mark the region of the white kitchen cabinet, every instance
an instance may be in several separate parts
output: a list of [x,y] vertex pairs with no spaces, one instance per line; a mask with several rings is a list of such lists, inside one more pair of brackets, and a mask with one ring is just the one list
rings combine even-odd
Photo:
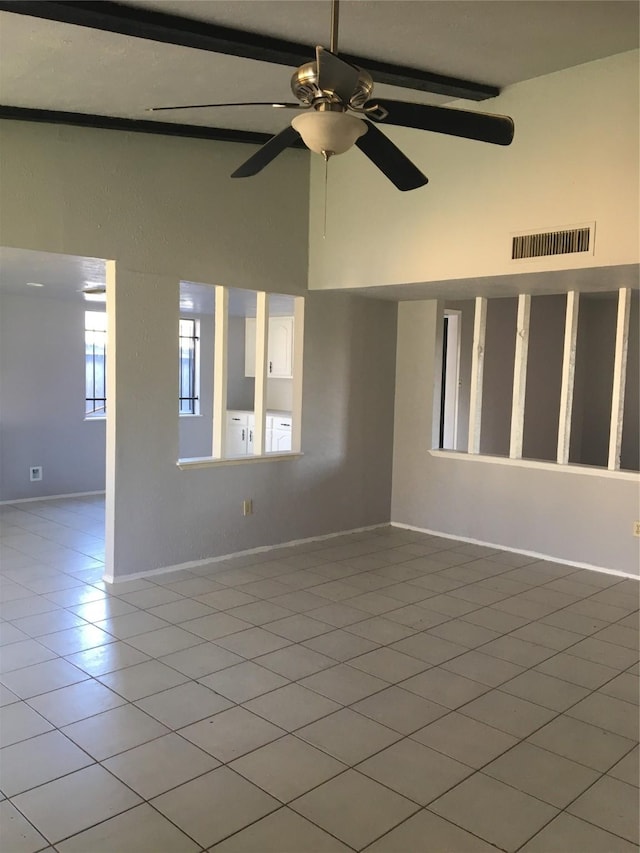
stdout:
[[227,422],[225,452],[225,456],[229,458],[234,457],[250,455],[253,453],[253,437],[255,422],[254,414],[249,412],[235,411],[227,411]]
[[270,452],[290,452],[292,445],[292,422],[291,417],[273,416],[271,442],[269,449]]
[[[225,451],[225,458],[232,458],[253,455],[254,449],[255,415],[252,411],[227,411],[227,421]],[[265,453],[282,453],[291,451],[291,439],[292,419],[290,415],[272,412],[266,414],[265,429]]]
[[[293,378],[293,351],[294,317],[270,317],[268,335],[268,357],[267,374],[269,378]],[[245,325],[245,376],[250,377],[255,376],[256,342],[256,318],[246,318]]]

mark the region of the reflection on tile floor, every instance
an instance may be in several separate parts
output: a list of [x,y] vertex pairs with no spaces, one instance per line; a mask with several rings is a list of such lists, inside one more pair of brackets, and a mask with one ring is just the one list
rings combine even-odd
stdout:
[[110,585],[103,583],[103,499],[98,496],[0,506],[2,578],[0,589],[0,847],[4,853],[187,853],[298,853],[363,850],[373,853],[480,853],[497,850],[536,853],[628,853],[638,849],[638,584],[634,581],[389,527],[257,554],[162,576]]

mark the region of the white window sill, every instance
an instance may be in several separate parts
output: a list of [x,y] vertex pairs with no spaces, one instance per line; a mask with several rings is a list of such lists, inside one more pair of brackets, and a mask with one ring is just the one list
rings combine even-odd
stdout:
[[271,453],[260,455],[242,456],[238,457],[218,459],[211,457],[205,457],[184,459],[180,459],[175,463],[180,470],[187,470],[243,464],[250,464],[301,458],[304,454],[301,452],[286,452],[284,453]]
[[460,461],[478,462],[488,464],[495,464],[516,467],[544,470],[563,473],[567,473],[635,481],[640,481],[640,472],[624,470],[612,470],[600,467],[572,464],[562,465],[555,462],[525,459],[513,459],[506,457],[477,454],[471,454],[461,451],[437,449],[432,449],[428,452],[435,458],[454,459]]
[[179,413],[179,418],[199,418],[203,417],[203,415],[199,413]]
[[103,424],[106,420],[106,415],[97,415],[95,416],[85,416],[83,420],[88,423],[89,422],[103,422]]

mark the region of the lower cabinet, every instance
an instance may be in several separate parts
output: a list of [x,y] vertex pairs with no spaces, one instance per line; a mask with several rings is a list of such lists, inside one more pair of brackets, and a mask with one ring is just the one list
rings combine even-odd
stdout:
[[[227,411],[225,455],[228,458],[239,457],[254,454],[254,445],[255,416],[253,412],[241,411]],[[292,445],[291,437],[292,417],[268,413],[266,417],[265,446],[265,453],[278,452],[290,452]]]
[[274,416],[272,420],[271,439],[271,443],[266,452],[287,452],[291,451],[292,443],[291,438],[292,432],[291,417]]
[[230,457],[246,456],[253,453],[253,444],[254,418],[253,413],[244,412],[230,411],[227,416],[225,456]]

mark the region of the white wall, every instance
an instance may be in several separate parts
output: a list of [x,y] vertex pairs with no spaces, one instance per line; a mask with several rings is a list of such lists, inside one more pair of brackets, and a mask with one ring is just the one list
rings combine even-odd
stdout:
[[[425,188],[401,194],[357,149],[330,160],[326,240],[323,236],[324,167],[320,158],[312,158],[310,288],[340,288],[444,281],[550,270],[637,263],[639,258],[638,137],[639,120],[638,51],[632,51],[508,87],[499,97],[479,104],[459,103],[450,106],[512,115],[516,129],[514,143],[507,148],[409,129],[388,127],[385,131],[431,180]],[[568,226],[596,220],[595,254],[572,255],[519,262],[511,262],[511,233]]]
[[[307,298],[305,317],[305,377],[303,401],[303,458],[184,471],[178,470],[179,430],[176,416],[178,291],[180,279],[305,295],[307,276],[308,155],[300,151],[286,152],[257,178],[232,182],[227,176],[249,155],[249,146],[3,121],[0,133],[0,209],[13,212],[2,220],[1,243],[15,247],[115,259],[115,279],[108,288],[111,405],[107,425],[107,486],[116,496],[106,519],[115,536],[107,551],[116,577],[264,545],[382,522],[389,520],[396,315],[395,305],[339,294],[315,294]],[[254,516],[242,518],[242,500],[254,500]]]
[[392,521],[576,562],[638,574],[638,540],[632,536],[633,524],[640,511],[637,479],[575,473],[484,462],[463,457],[458,460],[431,456],[433,382],[437,354],[436,350],[438,303],[432,300],[399,304],[392,504]]
[[[84,331],[84,316],[87,305],[79,301],[49,298],[39,290],[23,295],[0,291],[0,501],[100,490],[105,488],[105,420],[85,420]],[[43,481],[29,482],[29,468],[36,465],[43,466]]]

